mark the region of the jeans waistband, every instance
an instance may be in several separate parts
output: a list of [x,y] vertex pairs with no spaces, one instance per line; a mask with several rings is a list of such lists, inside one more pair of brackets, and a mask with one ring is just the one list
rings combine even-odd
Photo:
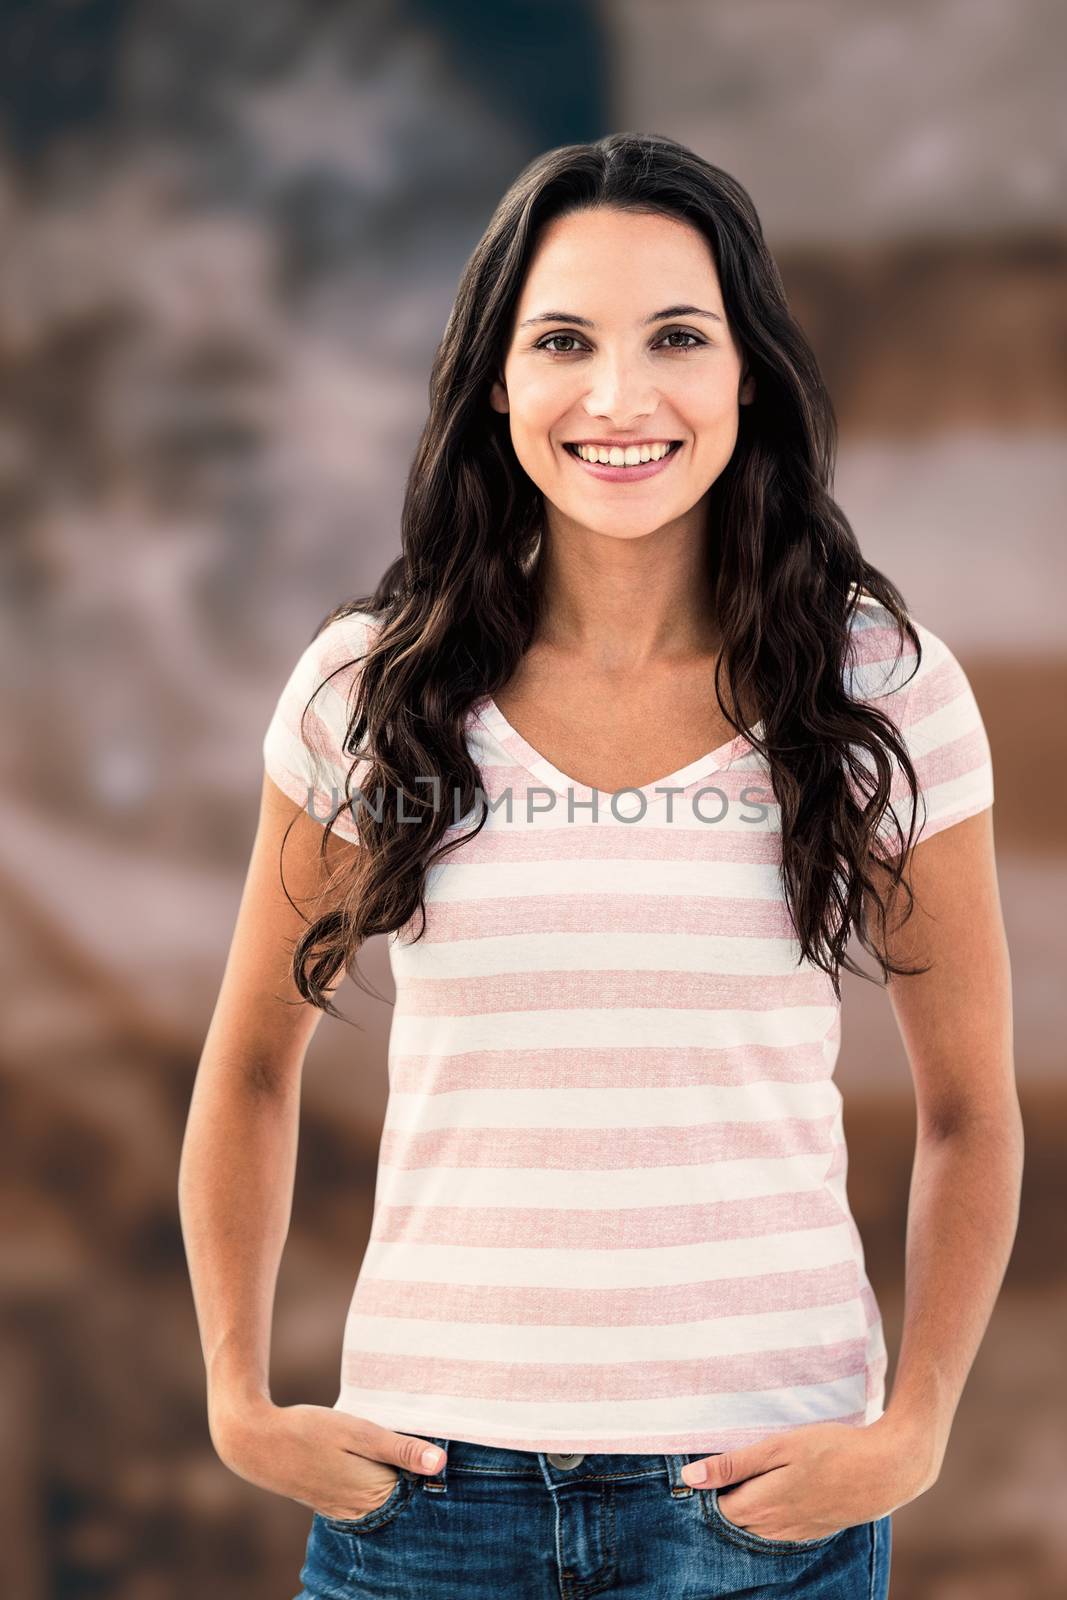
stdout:
[[[445,1450],[446,1460],[435,1475],[417,1474],[424,1490],[439,1493],[447,1492],[449,1473],[455,1473],[530,1479],[551,1488],[580,1481],[598,1482],[660,1477],[673,1497],[690,1496],[694,1490],[680,1477],[682,1466],[713,1452],[681,1454],[597,1453],[592,1454],[525,1451],[424,1434],[423,1438]],[[561,1465],[551,1459],[555,1455],[572,1464]]]

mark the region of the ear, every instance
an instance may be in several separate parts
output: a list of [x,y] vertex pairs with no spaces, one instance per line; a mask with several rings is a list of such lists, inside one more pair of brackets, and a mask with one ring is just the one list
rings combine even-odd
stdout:
[[492,384],[490,392],[490,405],[497,411],[504,414],[509,413],[509,402],[506,387],[501,377]]
[[743,405],[752,403],[756,395],[755,378],[750,374],[746,373],[739,391],[739,404]]

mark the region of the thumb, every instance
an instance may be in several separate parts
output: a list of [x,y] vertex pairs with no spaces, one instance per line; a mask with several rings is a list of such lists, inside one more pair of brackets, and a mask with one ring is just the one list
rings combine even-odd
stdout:
[[758,1445],[729,1452],[717,1453],[685,1465],[680,1473],[683,1481],[694,1486],[721,1487],[750,1477],[763,1470],[766,1464],[762,1447]]
[[375,1459],[417,1472],[431,1475],[442,1467],[446,1459],[446,1454],[440,1447],[425,1439],[396,1432],[385,1427],[370,1426],[372,1448],[367,1451]]

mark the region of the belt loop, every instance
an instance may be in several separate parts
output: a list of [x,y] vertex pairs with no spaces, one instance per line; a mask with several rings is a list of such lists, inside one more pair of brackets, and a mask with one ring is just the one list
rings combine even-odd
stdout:
[[687,1464],[690,1458],[688,1455],[665,1455],[664,1459],[666,1464],[669,1489],[672,1497],[677,1499],[693,1495],[693,1487],[685,1482],[681,1477],[682,1467]]
[[448,1448],[450,1441],[442,1437],[423,1435],[426,1440],[445,1451],[445,1461],[435,1474],[429,1475],[422,1473],[417,1474],[424,1492],[434,1494],[443,1494],[447,1492]]

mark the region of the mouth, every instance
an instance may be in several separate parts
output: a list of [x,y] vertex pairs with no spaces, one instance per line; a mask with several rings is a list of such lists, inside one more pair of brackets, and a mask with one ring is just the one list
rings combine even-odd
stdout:
[[669,441],[669,448],[663,456],[656,460],[643,461],[632,465],[617,465],[583,460],[577,453],[577,444],[565,441],[563,450],[577,466],[589,475],[611,482],[641,481],[664,471],[680,452],[684,441]]

